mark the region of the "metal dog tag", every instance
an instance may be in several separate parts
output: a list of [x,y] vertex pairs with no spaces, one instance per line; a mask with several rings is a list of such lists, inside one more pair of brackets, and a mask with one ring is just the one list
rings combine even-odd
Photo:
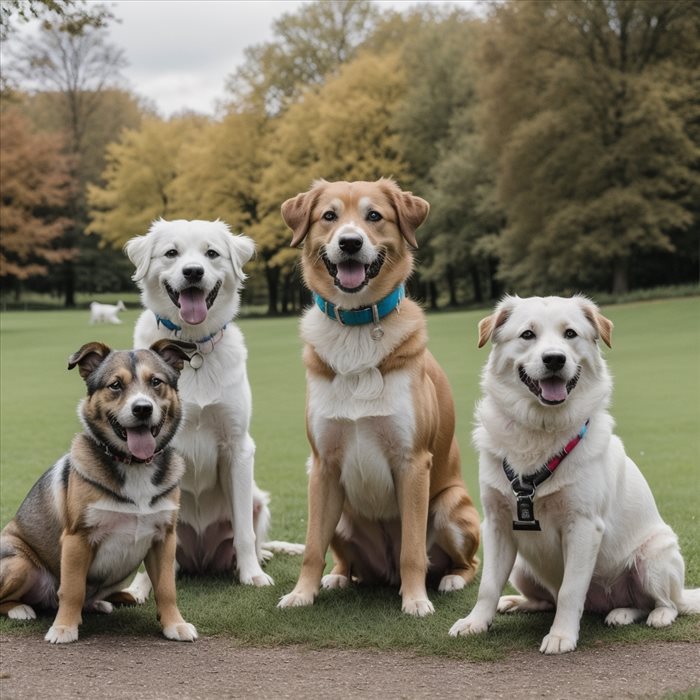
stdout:
[[378,324],[371,329],[370,334],[373,340],[377,341],[381,339],[384,335],[383,328]]
[[203,364],[203,357],[200,353],[196,352],[190,357],[189,363],[191,367],[196,370],[200,368]]
[[541,531],[540,523],[534,518],[534,505],[531,496],[517,496],[517,514],[518,520],[513,521],[513,530],[520,530]]

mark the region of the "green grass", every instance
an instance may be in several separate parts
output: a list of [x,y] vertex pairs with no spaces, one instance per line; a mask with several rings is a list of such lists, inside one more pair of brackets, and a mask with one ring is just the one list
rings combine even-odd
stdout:
[[[314,607],[281,611],[274,607],[280,595],[292,589],[300,567],[300,557],[277,556],[267,567],[278,585],[270,589],[253,589],[232,584],[224,578],[179,580],[178,596],[185,617],[197,626],[201,636],[224,635],[242,644],[277,644],[394,649],[472,659],[497,659],[512,650],[537,647],[552,621],[552,614],[498,616],[490,633],[476,638],[448,638],[448,627],[471,608],[476,598],[477,584],[450,596],[431,594],[437,614],[419,621],[401,614],[398,590],[383,588],[323,592]],[[613,349],[605,352],[616,380],[613,408],[620,436],[652,486],[661,514],[679,535],[687,567],[687,586],[700,586],[700,542],[698,520],[700,493],[700,297],[614,306],[603,309],[614,322]],[[37,477],[67,449],[72,436],[79,428],[75,407],[85,388],[77,372],[66,372],[66,357],[83,343],[98,339],[118,348],[129,347],[137,310],[126,311],[123,326],[88,326],[86,311],[0,313],[0,521],[6,524]],[[304,429],[305,386],[297,319],[245,320],[239,323],[247,339],[254,408],[252,432],[257,444],[256,480],[272,494],[272,538],[300,541],[305,537],[307,444]],[[477,461],[470,442],[473,406],[478,396],[479,373],[488,349],[476,350],[476,325],[484,311],[441,313],[429,318],[430,347],[450,377],[457,404],[458,432],[466,483],[478,503]],[[700,619],[684,616],[666,630],[652,630],[641,624],[614,631],[605,627],[600,616],[584,615],[580,647],[612,643],[663,640],[700,641]],[[141,609],[121,609],[108,618],[88,614],[81,635],[158,634],[153,600]],[[0,620],[0,631],[21,630],[38,635],[47,629],[51,619],[47,617],[26,625]]]

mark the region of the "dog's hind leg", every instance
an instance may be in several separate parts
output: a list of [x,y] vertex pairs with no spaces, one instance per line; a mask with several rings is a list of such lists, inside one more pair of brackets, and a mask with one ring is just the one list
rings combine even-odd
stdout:
[[653,599],[655,606],[647,618],[647,625],[654,627],[668,627],[677,617],[684,598],[684,583],[685,567],[678,545],[676,536],[668,527],[666,531],[660,532],[646,542],[639,550],[636,562],[643,590]]
[[147,573],[143,572],[138,572],[129,586],[123,590],[113,593],[106,598],[111,603],[119,605],[141,605],[146,602],[150,594],[152,587],[151,581]]
[[334,565],[330,573],[322,577],[321,582],[321,587],[325,589],[340,589],[345,588],[349,585],[351,575],[350,558],[346,552],[342,539],[335,535],[331,542],[331,549]]
[[510,577],[510,581],[522,595],[506,595],[499,598],[497,609],[498,613],[531,612],[554,610],[554,599],[550,592],[539,583],[535,579],[526,563],[519,557],[517,557]]
[[40,575],[39,569],[19,550],[4,538],[1,549],[0,564],[0,614],[6,614],[10,619],[21,620],[36,619],[36,614],[31,606],[22,601],[34,588]]
[[474,579],[479,562],[476,554],[479,544],[479,516],[469,496],[460,485],[443,490],[433,501],[430,506],[430,511],[433,517],[432,522],[434,543],[446,553],[450,560],[449,568],[442,577],[438,586],[439,592],[448,592],[462,589]]

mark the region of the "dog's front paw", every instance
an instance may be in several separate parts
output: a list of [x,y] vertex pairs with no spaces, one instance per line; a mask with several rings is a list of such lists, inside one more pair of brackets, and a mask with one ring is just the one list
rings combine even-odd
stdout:
[[25,604],[19,604],[7,611],[8,618],[16,620],[31,620],[36,619],[36,614],[33,608]]
[[467,617],[460,619],[453,624],[449,631],[449,635],[453,637],[473,635],[484,633],[490,628],[490,621],[482,618],[479,618],[472,613],[467,616]]
[[672,624],[678,615],[678,611],[674,608],[666,607],[657,607],[648,615],[646,624],[651,627],[659,628],[668,626]]
[[313,604],[315,596],[312,594],[294,591],[282,597],[276,606],[279,608],[285,608],[309,606]]
[[248,585],[252,585],[258,587],[270,586],[274,585],[274,581],[272,577],[262,571],[258,573],[252,574],[240,575],[239,578],[241,584]]
[[324,576],[321,581],[321,586],[325,589],[342,589],[347,587],[349,582],[348,577],[341,574],[329,574]]
[[163,629],[163,633],[166,638],[176,641],[191,642],[195,641],[198,637],[196,629],[192,624],[183,621],[183,622],[166,626]]
[[423,617],[434,612],[434,608],[431,602],[426,598],[424,599],[412,599],[404,600],[402,604],[402,612],[417,617]]
[[566,653],[575,650],[577,645],[577,638],[573,636],[549,632],[549,634],[545,636],[540,647],[540,652],[549,655]]
[[52,625],[52,626],[45,635],[45,640],[53,644],[67,643],[75,641],[78,639],[78,625]]
[[462,576],[454,574],[449,574],[442,577],[439,584],[438,589],[439,592],[451,592],[461,590],[465,587],[466,583]]

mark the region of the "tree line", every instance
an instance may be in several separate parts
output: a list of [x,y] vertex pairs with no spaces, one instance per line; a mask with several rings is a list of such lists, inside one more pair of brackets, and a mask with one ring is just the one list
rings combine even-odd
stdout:
[[[306,302],[288,233],[279,215],[280,203],[318,179],[372,179],[387,175],[431,202],[431,216],[419,232],[418,266],[410,290],[432,307],[479,303],[511,290],[520,294],[613,291],[698,281],[700,225],[700,6],[692,0],[512,0],[490,4],[484,16],[433,3],[398,12],[384,11],[368,0],[319,0],[275,21],[272,41],[245,49],[245,61],[226,81],[226,102],[216,119],[189,112],[167,119],[115,82],[125,56],[109,44],[106,14],[76,27],[47,22],[40,38],[20,48],[2,88],[0,269],[3,289],[59,289],[69,305],[73,291],[128,288],[129,268],[119,248],[157,218],[220,218],[255,239],[258,251],[247,286],[246,302],[264,304],[270,314],[296,310]],[[65,75],[66,55],[84,63],[77,76]]]

